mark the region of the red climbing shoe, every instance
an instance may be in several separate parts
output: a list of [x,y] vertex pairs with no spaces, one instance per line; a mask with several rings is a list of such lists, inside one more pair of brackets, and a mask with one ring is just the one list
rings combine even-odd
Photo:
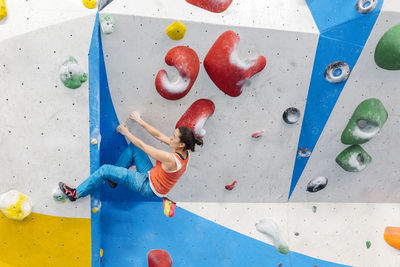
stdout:
[[76,189],[74,188],[69,187],[62,182],[59,182],[59,187],[63,193],[67,196],[70,201],[76,201]]

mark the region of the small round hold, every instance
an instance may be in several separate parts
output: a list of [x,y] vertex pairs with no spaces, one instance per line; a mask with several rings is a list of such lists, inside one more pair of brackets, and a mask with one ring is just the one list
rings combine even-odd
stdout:
[[321,190],[325,188],[328,182],[328,179],[325,177],[321,176],[311,180],[308,184],[307,187],[307,191],[310,192],[316,192]]
[[294,124],[299,120],[300,116],[300,112],[297,108],[293,107],[288,107],[284,112],[282,116],[284,121],[288,124]]
[[358,0],[356,4],[356,8],[359,13],[362,14],[366,14],[372,12],[375,8],[377,4],[378,0]]
[[91,144],[93,145],[97,145],[98,143],[97,139],[96,138],[92,138],[94,139],[91,139]]
[[311,155],[311,151],[307,148],[299,148],[297,153],[298,153],[299,156],[303,158],[307,158]]
[[328,65],[325,70],[324,73],[325,78],[328,82],[333,83],[339,83],[347,80],[350,74],[350,68],[348,64],[339,60]]

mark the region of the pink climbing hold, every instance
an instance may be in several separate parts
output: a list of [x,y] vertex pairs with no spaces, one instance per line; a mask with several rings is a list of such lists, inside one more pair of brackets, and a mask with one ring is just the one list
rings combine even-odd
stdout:
[[194,50],[188,47],[184,46],[177,46],[168,51],[167,55],[165,57],[165,62],[170,66],[174,66],[177,70],[179,74],[178,78],[174,81],[169,80],[167,72],[163,69],[159,71],[156,77],[155,83],[156,89],[161,96],[169,100],[175,100],[179,99],[183,97],[189,92],[195,81],[198,75],[200,64],[198,56]]
[[164,250],[158,249],[157,250],[153,250],[149,251],[148,256],[148,267],[171,267],[172,265],[172,260],[168,252]]
[[210,100],[206,99],[200,99],[195,101],[182,116],[176,125],[176,128],[183,126],[185,126],[189,128],[193,131],[196,138],[203,138],[207,131],[203,128],[205,123],[210,116],[214,113],[215,107],[214,103]]
[[228,185],[225,186],[225,189],[230,191],[234,189],[237,183],[236,179],[232,184]]
[[186,0],[186,2],[212,12],[216,13],[220,13],[224,11],[231,5],[232,1],[233,0]]
[[264,131],[258,131],[260,132],[255,132],[250,136],[253,138],[258,138],[264,135]]
[[259,56],[255,58],[243,60],[240,59],[237,52],[237,47],[240,40],[239,36],[234,31],[226,31],[218,38],[207,54],[204,60],[204,66],[209,76],[216,86],[226,94],[233,97],[241,95],[242,91],[242,87],[250,77],[263,70],[266,65],[266,58],[263,56]]

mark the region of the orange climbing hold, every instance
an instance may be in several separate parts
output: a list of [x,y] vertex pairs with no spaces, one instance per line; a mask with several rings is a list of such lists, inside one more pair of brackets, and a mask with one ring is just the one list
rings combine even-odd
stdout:
[[400,227],[391,227],[389,226],[385,228],[384,237],[384,241],[385,239],[386,243],[395,248],[400,250]]

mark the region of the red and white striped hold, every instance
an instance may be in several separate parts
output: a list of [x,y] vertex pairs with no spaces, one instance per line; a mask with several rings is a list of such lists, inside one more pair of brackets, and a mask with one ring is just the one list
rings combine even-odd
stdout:
[[183,97],[189,92],[193,85],[198,75],[200,64],[198,56],[194,50],[188,47],[184,46],[177,46],[168,51],[167,55],[165,57],[165,62],[170,66],[174,66],[177,70],[179,74],[175,80],[171,81],[166,71],[163,69],[159,71],[156,77],[155,82],[156,89],[161,96],[169,100],[175,100],[179,99]]
[[257,73],[263,70],[266,65],[266,58],[263,56],[258,56],[254,58],[242,60],[238,57],[237,47],[240,40],[239,36],[234,31],[226,31],[218,38],[207,54],[204,60],[204,66],[209,76],[216,86],[226,94],[233,97],[241,95],[243,86],[247,80]]
[[216,13],[220,13],[224,11],[231,5],[232,1],[233,0],[186,0],[186,2],[199,7],[208,11]]
[[207,131],[203,128],[208,118],[214,113],[215,107],[214,103],[210,100],[206,99],[200,99],[195,101],[182,116],[176,125],[176,128],[183,126],[190,128],[193,132],[196,138],[203,138]]

